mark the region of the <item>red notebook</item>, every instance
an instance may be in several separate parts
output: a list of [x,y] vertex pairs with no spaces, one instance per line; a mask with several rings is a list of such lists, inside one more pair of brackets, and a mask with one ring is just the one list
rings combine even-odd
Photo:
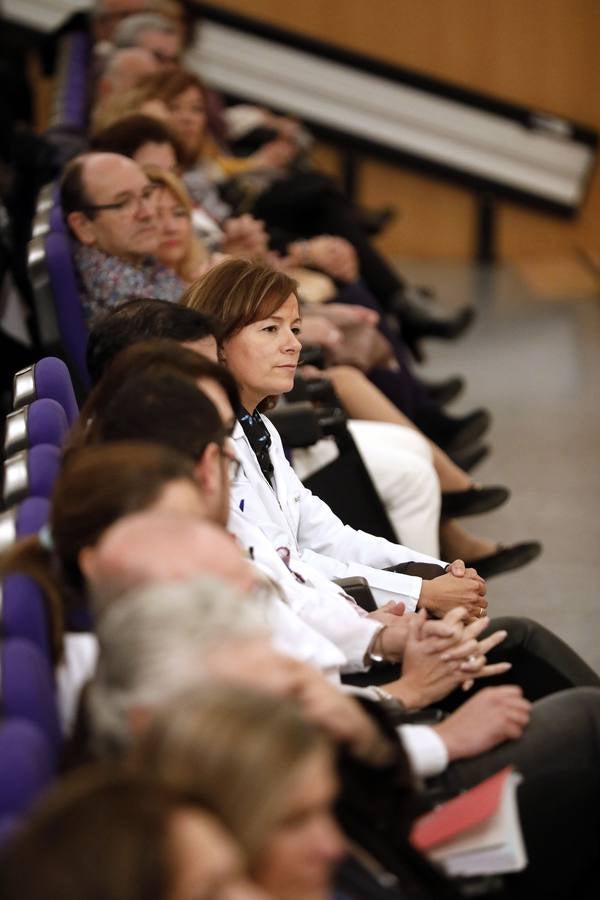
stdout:
[[411,843],[435,862],[440,863],[449,875],[469,875],[492,874],[522,870],[527,863],[516,801],[516,787],[523,778],[511,767],[507,767],[475,787],[463,793],[416,820],[411,833]]

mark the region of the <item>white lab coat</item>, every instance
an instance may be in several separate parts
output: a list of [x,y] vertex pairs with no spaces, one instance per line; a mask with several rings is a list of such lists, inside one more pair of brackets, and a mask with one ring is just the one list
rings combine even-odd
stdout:
[[236,454],[241,463],[240,473],[231,486],[231,510],[230,529],[237,534],[240,527],[240,518],[258,527],[274,548],[287,547],[291,552],[293,567],[297,572],[299,563],[306,563],[330,579],[357,576],[366,577],[378,605],[394,600],[404,600],[408,612],[415,609],[421,590],[422,578],[381,571],[385,567],[409,561],[420,561],[446,565],[440,560],[344,525],[328,506],[303,486],[285,456],[279,434],[266,417],[265,423],[272,437],[270,454],[274,469],[275,489],[267,482],[240,424],[236,423],[233,436]]
[[382,625],[370,618],[336,585],[316,570],[298,560],[289,568],[263,533],[238,509],[232,509],[228,527],[252,558],[255,565],[277,585],[281,598],[272,605],[272,618],[269,623],[278,649],[304,661],[326,673],[353,672],[365,670],[364,662],[369,646]]

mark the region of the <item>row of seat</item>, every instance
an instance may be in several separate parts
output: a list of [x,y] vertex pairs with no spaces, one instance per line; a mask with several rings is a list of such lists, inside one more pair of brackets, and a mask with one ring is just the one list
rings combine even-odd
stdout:
[[[51,652],[47,606],[40,586],[25,573],[16,572],[4,576],[0,588],[0,700],[2,715],[0,727],[0,842],[6,838],[17,822],[56,775],[62,746],[62,737]],[[69,371],[61,359],[45,358],[33,366],[16,374],[14,380],[13,403],[16,409],[8,416],[4,450],[10,454],[4,464],[4,495],[12,504],[0,516],[0,548],[5,551],[18,539],[38,533],[49,522],[50,494],[59,467],[60,447],[78,410]]]

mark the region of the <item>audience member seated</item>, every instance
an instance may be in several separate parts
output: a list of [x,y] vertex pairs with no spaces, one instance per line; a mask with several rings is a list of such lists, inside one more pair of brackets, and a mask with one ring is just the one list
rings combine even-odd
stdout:
[[160,900],[215,900],[235,895],[254,900],[266,900],[265,895],[246,881],[242,852],[234,840],[216,818],[198,803],[159,782],[106,767],[92,768],[65,779],[48,794],[26,823],[0,852],[0,894],[4,900],[81,900],[92,897],[96,900],[137,900],[142,897]]
[[163,16],[151,13],[142,12],[128,17],[119,24],[114,35],[114,43],[117,48],[143,48],[152,54],[160,70],[167,71],[178,66],[183,49],[181,32],[175,23],[170,21]]
[[[218,322],[221,359],[234,375],[240,389],[243,408],[238,414],[241,423],[234,436],[247,481],[235,491],[232,506],[232,528],[243,528],[246,517],[239,507],[247,489],[254,500],[250,505],[264,522],[270,540],[277,546],[286,538],[307,559],[314,559],[313,550],[320,550],[318,564],[329,577],[345,577],[349,574],[364,575],[372,586],[387,592],[383,599],[389,600],[396,576],[380,572],[375,578],[360,567],[325,558],[344,553],[347,562],[365,563],[372,551],[373,564],[380,568],[401,563],[397,549],[389,556],[392,544],[387,549],[375,539],[369,550],[362,537],[354,541],[352,529],[337,530],[343,526],[336,517],[326,520],[331,511],[304,489],[285,458],[278,433],[261,419],[260,412],[272,406],[272,396],[290,391],[293,385],[301,345],[298,339],[300,323],[295,283],[284,274],[242,261],[229,260],[214,268],[191,288],[183,298],[183,303],[212,316]],[[516,545],[508,552],[501,549],[483,559],[486,564],[493,563],[495,555],[505,553],[513,568],[539,555],[541,545],[531,542]],[[401,597],[414,607],[418,585],[414,580],[412,584],[405,583]],[[272,442],[277,448],[277,476],[268,449]],[[303,546],[304,540],[318,542],[311,547]],[[468,567],[477,566],[477,559],[470,559]],[[434,562],[421,556],[414,556],[421,561]],[[270,487],[274,482],[277,496]]]
[[[390,416],[392,428],[351,420],[348,425],[397,533],[418,550],[434,555],[438,554],[438,524],[439,492],[427,445],[415,430],[397,427],[399,423]],[[125,303],[97,322],[91,331],[88,346],[88,365],[92,379],[95,383],[118,352],[131,344],[153,337],[163,338],[171,336],[185,344],[195,341],[197,336],[208,334],[206,320],[192,308],[145,299]],[[495,543],[467,533],[454,519],[444,518],[439,529],[442,545],[453,549],[453,558],[492,556],[483,562],[488,571],[499,572],[512,560],[511,547],[498,554]],[[439,449],[433,458],[438,462],[436,469],[446,493],[442,499],[445,505],[452,501],[454,515],[462,508],[464,515],[478,507],[483,512],[488,494],[493,498],[496,488],[482,489],[463,473],[459,480],[454,472],[459,472],[450,461],[438,460],[443,455]],[[357,371],[339,367],[332,370],[335,374],[334,382],[349,386],[344,395],[354,397],[360,411],[381,409],[384,399]],[[304,477],[332,460],[336,452],[330,441],[323,441],[306,451],[294,452],[294,464],[299,465]],[[216,345],[213,340],[209,349],[191,344],[192,348],[216,358]],[[136,357],[135,367],[147,365],[140,357]],[[130,374],[123,370],[122,379]],[[195,313],[201,318],[194,322]]]
[[192,222],[193,209],[186,188],[176,175],[164,170],[146,166],[144,170],[156,188],[156,210],[159,239],[156,257],[163,265],[171,269],[186,283],[193,283],[214,264],[224,258],[221,254],[213,255],[205,244],[194,234]]
[[147,50],[133,47],[114,51],[108,59],[97,84],[96,93],[97,100],[105,99],[109,96],[117,95],[136,87],[143,77],[155,73],[158,69],[158,64],[153,54]]
[[154,255],[158,248],[159,236],[154,207],[155,187],[136,163],[126,157],[106,153],[93,153],[79,156],[67,165],[61,183],[61,204],[65,220],[74,238],[74,261],[82,286],[82,301],[85,316],[91,320],[100,312],[132,296],[149,295],[172,301],[178,300],[185,285],[172,271],[155,260]]
[[[207,515],[221,526],[227,523],[229,480],[221,467],[220,476],[210,469],[210,445],[221,446],[223,455],[231,451],[225,446],[223,425],[228,432],[234,419],[235,392],[223,370],[166,342],[132,347],[116,360],[94,391],[81,416],[79,441],[139,439],[162,442],[191,458],[195,466],[196,477],[202,489]],[[312,567],[304,565],[302,579],[284,562],[290,551],[284,546],[275,550],[259,528],[246,523],[244,545],[256,564],[282,589],[287,603],[305,623],[336,644],[346,657],[345,671],[359,670],[367,666],[368,641],[379,640],[383,656],[393,660],[395,641],[408,626],[409,615],[398,620],[394,604],[374,615],[390,629],[378,637],[368,633],[371,617],[358,621],[346,603],[340,603],[340,591]],[[568,687],[600,684],[594,672],[557,637],[532,620],[509,617],[494,620],[486,632],[486,638],[502,631],[503,643],[497,651],[488,643],[483,650],[494,664],[509,659],[513,667],[510,678],[520,684],[531,700]],[[223,421],[219,422],[196,389],[198,385],[214,402]],[[442,701],[445,708],[454,709],[464,699],[456,691]],[[406,700],[404,683],[389,685],[387,691]],[[169,374],[192,380],[192,389],[162,377]],[[376,684],[399,675],[399,671],[380,672]],[[132,545],[132,536],[119,538],[118,544]],[[190,550],[188,554],[192,567],[197,554]],[[368,672],[363,681],[373,680]],[[149,558],[144,565],[153,568]]]
[[[160,585],[123,597],[109,607],[99,621],[100,663],[88,697],[98,751],[119,753],[130,744],[133,732],[145,731],[154,712],[174,706],[178,693],[205,685],[207,677],[217,677],[244,688],[253,687],[293,698],[307,718],[320,724],[363,765],[382,767],[382,778],[368,781],[354,773],[354,794],[346,798],[355,813],[345,823],[352,837],[391,866],[402,866],[403,811],[406,807],[407,771],[397,782],[397,764],[386,770],[387,743],[380,730],[394,746],[393,732],[383,726],[385,711],[363,699],[362,710],[307,667],[277,655],[268,645],[252,610],[214,582],[179,585]],[[530,846],[529,826],[541,828],[547,841],[542,853],[531,861],[526,877],[529,889],[556,889],[556,896],[567,898],[574,878],[597,877],[598,814],[596,793],[600,789],[596,763],[600,708],[600,693],[595,689],[580,689],[548,697],[534,706],[528,726],[529,708],[516,688],[504,687],[480,692],[463,708],[463,723],[475,758],[451,763],[446,776],[453,792],[472,785],[507,764],[513,764],[525,774],[525,788],[518,793],[526,844]],[[544,792],[526,790],[526,785],[537,781],[554,795],[550,805]],[[557,872],[547,867],[551,851],[560,861]],[[570,815],[571,803],[576,795],[577,817]],[[566,820],[577,829],[577,836],[564,827]],[[378,805],[387,797],[387,815]],[[574,856],[562,856],[567,843]],[[564,763],[575,758],[580,769]],[[542,849],[532,834],[532,846]],[[439,729],[456,718],[451,716]]]

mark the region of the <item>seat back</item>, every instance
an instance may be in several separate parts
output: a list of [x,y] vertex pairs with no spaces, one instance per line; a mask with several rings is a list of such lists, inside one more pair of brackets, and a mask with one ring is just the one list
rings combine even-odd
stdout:
[[53,760],[57,760],[62,739],[55,693],[53,672],[48,661],[39,649],[28,641],[18,638],[10,638],[2,641],[0,645],[0,705],[4,718],[18,718],[27,720],[37,726],[47,739],[53,755]]
[[68,368],[63,360],[49,356],[42,359],[34,365],[16,373],[13,380],[13,409],[18,409],[36,399],[51,399],[60,404],[65,412],[68,425],[72,425],[78,416],[79,410],[71,376]]
[[6,419],[6,423],[4,443],[4,456],[10,456],[17,452],[42,443],[50,444],[58,447],[62,446],[68,432],[68,424],[65,411],[57,401],[50,398],[41,398],[26,406],[9,414]]
[[11,457],[4,462],[4,474],[3,497],[6,506],[12,506],[28,497],[38,497],[47,498],[51,496],[54,484],[59,471],[61,454],[59,448],[46,444],[40,444]]
[[89,379],[86,368],[85,353],[87,342],[87,332],[75,269],[72,257],[70,237],[64,232],[50,231],[45,238],[45,258],[49,281],[60,337],[69,358],[73,363],[83,386],[89,388]]
[[47,609],[43,594],[38,584],[25,573],[15,572],[4,577],[0,585],[0,633],[3,639],[19,638],[27,640],[41,651],[49,663],[52,658],[49,634],[49,623]]
[[36,725],[25,719],[14,718],[0,723],[0,843],[8,837],[18,818],[27,812],[36,799],[52,782],[55,772],[53,756],[47,740],[43,733]]
[[38,533],[43,526],[49,521],[50,505],[48,498],[36,497],[28,497],[17,505],[5,511],[0,514],[0,553],[5,552],[17,539]]

